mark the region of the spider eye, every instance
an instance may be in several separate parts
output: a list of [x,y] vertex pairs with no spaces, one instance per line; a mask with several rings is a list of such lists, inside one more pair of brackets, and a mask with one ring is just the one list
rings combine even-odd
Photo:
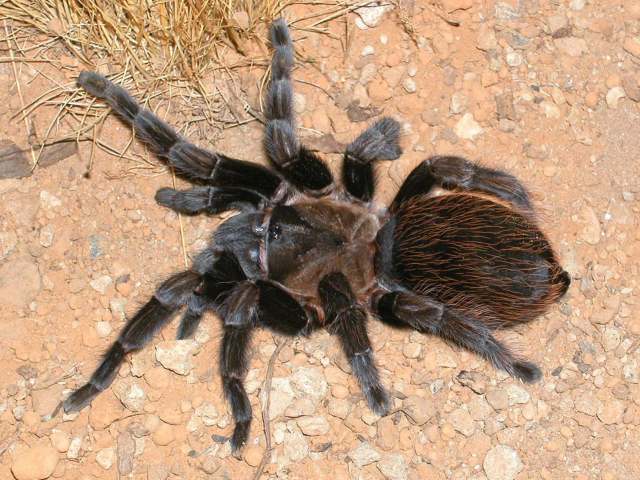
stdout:
[[271,240],[278,240],[281,234],[281,226],[277,224],[272,226],[271,226],[269,230],[269,235]]

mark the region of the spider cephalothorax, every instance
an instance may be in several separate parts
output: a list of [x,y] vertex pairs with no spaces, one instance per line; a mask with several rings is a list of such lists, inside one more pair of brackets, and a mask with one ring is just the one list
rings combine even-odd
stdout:
[[[387,324],[433,334],[475,352],[512,375],[530,383],[542,375],[536,365],[521,359],[492,335],[495,329],[533,320],[564,294],[570,279],[558,263],[548,241],[537,226],[527,192],[512,175],[475,165],[459,157],[433,157],[420,164],[407,178],[388,210],[373,206],[374,162],[399,158],[399,123],[387,117],[375,122],[347,147],[342,168],[342,188],[337,186],[324,162],[298,142],[293,116],[291,77],[294,55],[287,24],[280,19],[271,26],[271,40],[273,47],[272,78],[267,98],[265,149],[274,170],[205,150],[190,144],[149,111],[141,108],[126,91],[95,72],[83,72],[77,81],[87,92],[106,101],[172,168],[198,185],[188,190],[161,189],[155,197],[160,204],[186,214],[240,211],[219,226],[210,244],[186,271],[176,274],[160,285],[155,294],[126,324],[87,384],[75,391],[63,404],[65,412],[79,411],[110,385],[126,353],[142,348],[179,310],[184,309],[177,338],[192,336],[204,312],[215,311],[224,325],[220,369],[225,394],[231,405],[235,426],[231,442],[234,451],[247,441],[252,412],[243,384],[247,368],[247,353],[253,328],[265,327],[284,335],[305,335],[320,327],[337,336],[370,407],[381,416],[388,411],[389,401],[376,369],[366,327],[369,312]],[[436,189],[446,193],[433,196]]]

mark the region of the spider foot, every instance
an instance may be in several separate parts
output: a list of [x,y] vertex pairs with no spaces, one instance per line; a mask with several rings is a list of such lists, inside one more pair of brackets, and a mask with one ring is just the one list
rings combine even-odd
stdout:
[[542,376],[541,370],[534,364],[530,362],[524,361],[519,361],[513,363],[513,376],[520,379],[526,383],[534,383],[540,380]]

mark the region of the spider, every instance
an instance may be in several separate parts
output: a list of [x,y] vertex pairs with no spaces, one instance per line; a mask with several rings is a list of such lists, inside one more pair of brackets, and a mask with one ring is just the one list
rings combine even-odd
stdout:
[[223,334],[219,366],[224,394],[230,404],[235,424],[230,443],[236,453],[247,440],[253,415],[243,383],[248,367],[248,350],[253,330],[262,327],[286,336],[306,336],[322,327],[337,338],[371,410],[384,416],[390,409],[390,399],[380,380],[366,326],[370,314],[387,324],[440,337],[477,354],[518,379],[531,383],[541,378],[540,368],[516,354],[493,335],[496,329],[528,322],[542,314],[567,291],[570,280],[536,221],[526,188],[511,174],[479,166],[457,156],[434,156],[424,161],[409,174],[388,208],[382,209],[372,202],[375,184],[374,162],[400,158],[400,123],[388,117],[374,122],[346,148],[342,166],[342,186],[337,186],[325,162],[299,142],[294,121],[292,78],[294,51],[287,23],[282,18],[271,24],[270,37],[273,50],[270,85],[266,100],[266,129],[263,146],[274,169],[202,149],[188,142],[150,111],[140,107],[128,92],[98,73],[82,71],[77,82],[90,94],[105,101],[170,166],[197,185],[185,191],[161,188],[155,196],[158,203],[182,214],[216,214],[231,210],[239,212],[220,224],[209,245],[196,257],[190,269],[171,276],[158,287],[153,297],[129,319],[89,380],[62,403],[66,413],[81,410],[110,385],[127,353],[140,349],[183,308],[177,339],[191,337],[206,311],[214,311],[222,321]]

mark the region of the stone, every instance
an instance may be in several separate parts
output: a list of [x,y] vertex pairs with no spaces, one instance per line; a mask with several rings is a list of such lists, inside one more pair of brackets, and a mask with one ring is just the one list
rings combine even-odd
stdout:
[[377,462],[381,459],[381,455],[367,442],[363,442],[354,449],[348,452],[347,456],[351,459],[355,466],[361,467]]
[[449,414],[448,420],[456,431],[457,431],[468,437],[474,433],[475,429],[475,424],[468,411],[461,408],[458,408]]
[[512,67],[519,67],[523,62],[523,58],[521,54],[517,52],[510,52],[505,55],[505,60],[508,65]]
[[615,399],[611,399],[600,404],[597,414],[598,419],[607,425],[612,425],[622,423],[623,416],[625,411],[625,404],[620,400]]
[[622,339],[622,335],[620,331],[616,328],[607,326],[604,330],[602,337],[602,344],[605,351],[611,351],[617,348],[620,343]]
[[66,454],[68,459],[76,460],[80,458],[81,454],[83,439],[79,436],[74,436],[71,440],[68,448]]
[[560,38],[568,36],[570,34],[571,30],[567,16],[563,14],[557,14],[559,15],[554,15],[547,18],[547,25],[550,35],[554,38]]
[[580,216],[583,221],[583,226],[579,236],[580,239],[592,245],[595,245],[599,243],[601,238],[601,226],[597,214],[591,206],[585,205],[580,212]]
[[300,461],[309,455],[309,446],[307,441],[303,434],[297,430],[293,432],[286,432],[283,439],[284,447],[284,454],[290,461],[295,462]]
[[25,451],[19,451],[12,460],[11,471],[17,480],[40,480],[48,478],[52,475],[58,463],[58,453],[53,447],[41,445],[43,446],[35,446],[30,448]]
[[133,412],[139,412],[143,411],[146,398],[145,390],[137,383],[128,381],[123,381],[118,383],[117,383],[113,390],[116,396],[127,409]]
[[7,139],[2,139],[0,142],[0,179],[15,178],[22,178],[30,176],[32,173],[32,166],[24,151],[23,151],[14,143]]
[[96,323],[96,332],[99,338],[107,338],[111,334],[112,330],[111,324],[109,322],[105,321],[100,321]]
[[371,28],[374,28],[380,24],[386,11],[394,7],[385,4],[381,5],[377,5],[374,1],[368,4],[355,10],[357,16],[355,21],[356,25],[359,29],[364,30]]
[[91,404],[89,415],[89,424],[96,430],[102,430],[109,426],[116,420],[122,416],[123,412],[122,406],[118,399],[108,392],[104,392],[103,394],[96,397]]
[[329,401],[327,407],[328,413],[333,416],[344,420],[348,416],[351,408],[350,402],[344,399],[340,399],[334,398]]
[[315,436],[327,434],[330,430],[330,426],[328,422],[324,417],[320,416],[308,416],[306,417],[302,417],[297,420],[297,424],[300,429],[304,435],[311,436]]
[[415,80],[411,78],[406,78],[403,82],[403,86],[404,90],[408,93],[415,93],[417,90],[417,86]]
[[23,308],[33,301],[41,289],[42,283],[38,267],[29,257],[19,257],[14,259],[10,259],[0,267],[0,304],[19,308]]
[[192,359],[193,355],[199,350],[199,344],[194,340],[189,339],[185,340],[179,340],[160,342],[156,347],[156,359],[163,367],[180,375],[188,375],[193,368]]
[[630,99],[635,102],[640,102],[640,76],[627,75],[622,78],[622,86],[625,92],[626,96]]
[[473,140],[479,135],[483,133],[483,129],[475,120],[471,113],[465,113],[461,119],[457,122],[454,128],[454,131],[458,137],[469,140]]
[[366,85],[370,83],[374,79],[377,74],[378,68],[375,63],[368,63],[362,67],[359,78],[359,83],[362,85]]
[[[284,413],[294,400],[294,392],[289,379],[274,377],[272,381],[269,412],[270,418],[276,418],[284,414]],[[266,393],[263,388],[262,397]]]
[[108,470],[111,468],[115,460],[116,455],[113,447],[110,447],[99,450],[96,455],[96,461],[103,469]]
[[598,412],[602,407],[602,402],[591,392],[576,392],[576,398],[574,402],[574,406],[576,411],[591,416],[596,416]]
[[495,50],[498,46],[496,37],[494,29],[490,26],[483,22],[480,27],[478,32],[476,46],[479,49],[484,51]]
[[494,12],[496,19],[504,22],[513,21],[519,19],[521,15],[518,9],[507,3],[503,2],[497,2],[494,8]]
[[399,454],[390,454],[384,456],[377,464],[378,469],[387,480],[407,480],[408,468],[403,455]]
[[46,225],[40,229],[39,234],[39,241],[42,247],[48,248],[53,245],[54,235],[54,231],[52,225]]
[[90,285],[94,290],[103,295],[105,294],[107,289],[111,286],[113,282],[111,278],[107,275],[102,275],[90,281]]
[[117,446],[116,447],[118,471],[122,476],[129,475],[133,470],[133,459],[135,451],[135,442],[132,436],[129,432],[126,431],[119,434],[116,442]]
[[495,96],[496,109],[497,119],[505,119],[516,120],[517,118],[515,109],[514,104],[514,98],[512,92],[505,92]]
[[31,395],[33,408],[36,413],[42,417],[48,416],[54,411],[61,399],[61,396],[64,386],[56,384],[48,388],[37,390],[32,390]]
[[588,46],[585,40],[581,38],[573,37],[554,38],[554,43],[556,47],[560,52],[573,57],[579,57],[588,51]]
[[569,5],[571,9],[575,11],[579,11],[583,10],[586,4],[586,0],[571,0]]
[[497,445],[488,452],[485,457],[483,463],[483,468],[488,480],[514,480],[518,474],[523,468],[523,464],[519,457],[517,452],[511,447],[504,445]]
[[57,451],[61,453],[65,453],[68,449],[70,444],[70,438],[68,433],[60,430],[54,429],[51,434],[50,439],[52,445]]
[[449,108],[451,113],[455,114],[459,114],[466,110],[468,105],[468,97],[461,92],[456,92],[451,96],[450,106]]
[[487,380],[485,376],[480,373],[471,371],[462,370],[456,377],[456,380],[462,385],[472,390],[475,394],[481,395],[486,392],[486,386]]
[[423,425],[429,421],[436,413],[436,408],[433,400],[414,395],[410,395],[403,402],[403,409],[410,418],[414,422],[419,426]]
[[169,444],[175,440],[174,428],[170,425],[166,423],[162,422],[158,427],[152,434],[151,438],[154,443],[159,446],[165,446]]
[[605,98],[608,106],[613,109],[617,108],[620,100],[626,96],[624,88],[620,86],[616,86],[608,90]]
[[293,373],[291,377],[291,385],[297,397],[309,398],[316,403],[324,399],[328,391],[328,385],[321,369],[314,367],[298,367]]
[[260,447],[256,446],[249,446],[245,448],[243,456],[245,461],[249,466],[254,467],[259,466],[263,455],[263,451]]
[[512,384],[508,386],[506,388],[508,399],[509,406],[520,404],[525,404],[529,401],[530,397],[529,393],[523,388],[516,384]]
[[507,392],[504,390],[493,390],[488,392],[487,392],[485,397],[488,403],[496,410],[502,410],[506,409],[509,405],[509,400]]
[[39,196],[41,205],[46,209],[51,210],[61,206],[62,204],[61,200],[57,197],[49,192],[45,190],[41,191]]

